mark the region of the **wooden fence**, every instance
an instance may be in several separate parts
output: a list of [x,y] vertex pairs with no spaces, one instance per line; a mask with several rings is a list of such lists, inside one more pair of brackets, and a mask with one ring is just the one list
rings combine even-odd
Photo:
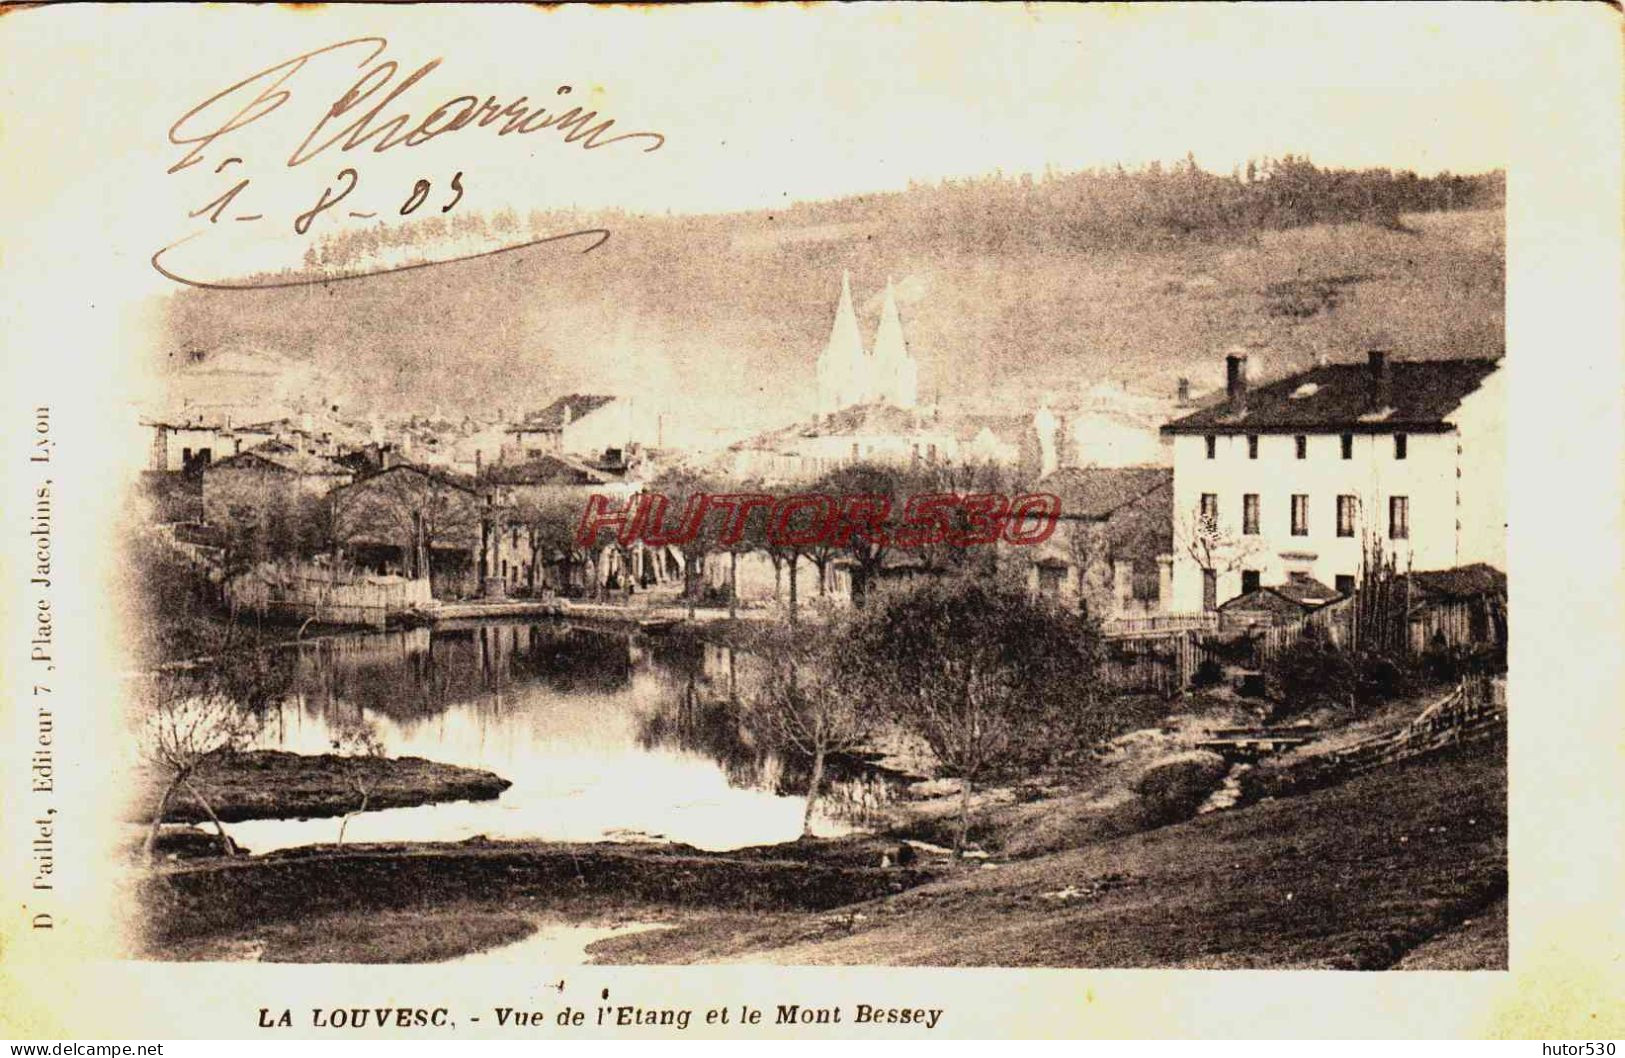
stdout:
[[1273,795],[1319,787],[1341,781],[1380,766],[1433,753],[1452,747],[1504,736],[1507,713],[1504,677],[1475,676],[1466,677],[1457,687],[1398,731],[1376,736],[1333,751],[1318,754],[1298,764],[1276,779],[1287,786],[1280,788],[1258,788],[1256,794]]
[[1408,648],[1412,654],[1421,655],[1440,641],[1449,648],[1480,644],[1504,644],[1506,635],[1504,607],[1489,596],[1433,603],[1420,607],[1409,617]]
[[[1153,691],[1171,695],[1188,686],[1204,661],[1262,669],[1314,629],[1338,649],[1355,650],[1359,645],[1357,598],[1352,596],[1332,602],[1286,624],[1262,627],[1220,638],[1217,614],[1180,614],[1110,620],[1102,626],[1108,649],[1104,676],[1108,685],[1118,690]],[[1420,656],[1439,638],[1451,645],[1505,641],[1505,613],[1478,600],[1421,606],[1409,617],[1409,635],[1404,641],[1412,656]]]
[[246,610],[260,615],[313,620],[324,623],[384,627],[389,616],[432,606],[429,580],[374,575],[304,563],[291,564],[266,564],[229,580],[226,585],[226,600],[233,612]]
[[1124,638],[1149,635],[1163,635],[1187,631],[1214,632],[1219,628],[1219,614],[1215,611],[1193,613],[1177,613],[1130,617],[1111,618],[1102,623],[1102,634],[1109,638]]
[[1327,604],[1294,621],[1261,629],[1253,634],[1253,667],[1261,668],[1303,637],[1307,630],[1314,628],[1325,634],[1330,643],[1340,648],[1353,649],[1357,644],[1356,610],[1354,597],[1350,596]]

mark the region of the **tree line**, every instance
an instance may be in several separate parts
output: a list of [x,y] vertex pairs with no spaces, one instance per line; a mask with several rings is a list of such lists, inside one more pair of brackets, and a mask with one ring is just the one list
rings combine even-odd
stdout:
[[390,247],[434,244],[452,236],[488,241],[566,230],[563,226],[611,228],[620,238],[660,242],[665,231],[678,241],[694,238],[695,227],[734,233],[781,230],[787,227],[854,224],[900,228],[917,240],[971,252],[995,252],[1011,240],[1051,249],[1098,247],[1137,248],[1183,239],[1210,241],[1234,240],[1269,231],[1324,224],[1367,223],[1403,230],[1403,214],[1501,207],[1505,199],[1505,172],[1421,175],[1411,169],[1322,167],[1299,153],[1252,159],[1226,173],[1207,171],[1190,152],[1181,162],[1011,174],[1002,171],[929,183],[912,181],[905,191],[871,193],[702,218],[673,218],[611,210],[498,211],[428,219],[415,225],[351,230],[332,237],[307,255],[307,267],[341,267]]

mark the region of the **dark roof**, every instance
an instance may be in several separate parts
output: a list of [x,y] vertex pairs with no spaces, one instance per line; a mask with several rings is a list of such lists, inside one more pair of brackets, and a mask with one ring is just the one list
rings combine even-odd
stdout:
[[411,473],[454,488],[475,496],[482,494],[469,483],[449,474],[438,471],[432,471],[413,464],[400,463],[340,487],[345,489],[369,486],[383,478],[392,474]]
[[1414,584],[1430,595],[1446,598],[1459,599],[1471,598],[1486,595],[1506,595],[1506,577],[1504,573],[1484,563],[1476,563],[1447,570],[1411,572],[1409,576]]
[[1330,364],[1254,388],[1247,393],[1245,414],[1230,399],[1200,410],[1162,426],[1164,433],[1214,433],[1315,431],[1366,432],[1439,432],[1448,426],[1448,417],[1500,364],[1494,359],[1453,359],[1447,360],[1391,361],[1391,412],[1380,417],[1369,415],[1372,383],[1368,364]]
[[1038,489],[1060,497],[1062,516],[1098,520],[1108,518],[1118,510],[1160,489],[1172,487],[1172,469],[1160,467],[1107,468],[1103,467],[1065,467],[1054,471],[1039,482]]
[[1222,611],[1244,611],[1253,612],[1260,611],[1293,616],[1301,616],[1309,607],[1284,595],[1270,587],[1261,587],[1250,592],[1246,592],[1220,604],[1218,609]]
[[1319,581],[1304,575],[1293,575],[1284,582],[1268,588],[1300,605],[1316,607],[1335,600],[1341,597],[1341,593]]
[[1341,593],[1312,578],[1305,576],[1293,576],[1283,583],[1261,587],[1233,598],[1220,605],[1219,610],[1265,610],[1278,613],[1300,614],[1307,610],[1313,610],[1341,598]]
[[578,420],[615,400],[612,395],[571,394],[556,400],[543,410],[528,415],[522,423],[509,427],[507,432],[529,432],[542,431],[549,432],[562,430],[565,422],[565,408],[569,409],[571,421]]
[[620,476],[576,460],[557,455],[549,454],[518,464],[498,464],[487,469],[487,479],[494,483],[509,485],[577,485],[602,484],[620,480]]
[[205,469],[205,474],[213,470],[242,468],[257,465],[300,475],[321,476],[353,476],[351,468],[339,465],[322,457],[307,453],[302,453],[288,445],[275,441],[270,441],[214,463]]

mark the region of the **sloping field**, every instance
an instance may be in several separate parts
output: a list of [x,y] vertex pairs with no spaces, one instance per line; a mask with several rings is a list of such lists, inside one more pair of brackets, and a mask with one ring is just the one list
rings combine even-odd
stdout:
[[1499,968],[1505,961],[1504,922],[1492,910],[1507,894],[1505,743],[1492,743],[1461,754],[1397,765],[1313,794],[1203,816],[1188,822],[1001,867],[977,869],[894,896],[823,914],[702,918],[672,930],[607,941],[591,949],[598,962],[738,962],[1121,967],[1384,969],[1431,940],[1476,919],[1462,943],[1437,946],[1452,968]]
[[673,413],[716,424],[749,415],[747,402],[770,387],[774,406],[799,389],[812,401],[815,359],[828,335],[842,270],[850,269],[864,340],[872,339],[887,278],[895,280],[907,339],[921,366],[921,396],[957,400],[1029,400],[1040,391],[1070,392],[1105,379],[1125,380],[1151,392],[1171,393],[1178,376],[1193,376],[1199,390],[1220,384],[1222,351],[1235,342],[1259,342],[1270,372],[1305,366],[1318,354],[1347,360],[1378,341],[1409,357],[1486,356],[1500,351],[1504,326],[1504,213],[1500,209],[1404,215],[1399,226],[1345,222],[1208,239],[1169,238],[1131,245],[1057,245],[1074,215],[1043,213],[1019,221],[990,215],[973,230],[923,224],[910,193],[840,209],[840,222],[752,213],[692,218],[625,217],[606,222],[613,237],[593,254],[524,253],[335,287],[314,313],[308,288],[228,293],[190,290],[171,299],[172,345],[163,358],[176,394],[220,388],[215,361],[237,370],[260,354],[277,360],[297,354],[329,397],[348,409],[389,411],[430,391],[446,411],[537,408],[564,391],[616,392],[662,400],[681,394]]

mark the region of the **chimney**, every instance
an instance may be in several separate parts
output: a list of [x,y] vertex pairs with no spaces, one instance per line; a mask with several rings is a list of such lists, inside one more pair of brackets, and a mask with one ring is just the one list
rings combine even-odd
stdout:
[[1185,377],[1180,377],[1177,382],[1177,402],[1181,405],[1188,405],[1190,401],[1190,380]]
[[562,413],[562,425],[569,426],[573,420],[573,415],[571,406],[567,403],[563,406]]
[[1046,405],[1040,408],[1034,417],[1033,424],[1037,436],[1039,448],[1039,477],[1043,478],[1054,472],[1059,467],[1058,436],[1059,421]]
[[1369,393],[1370,410],[1375,412],[1392,406],[1392,377],[1390,355],[1387,350],[1376,349],[1368,351]]
[[1242,353],[1233,353],[1226,356],[1227,399],[1239,409],[1245,411],[1247,392],[1247,356]]

